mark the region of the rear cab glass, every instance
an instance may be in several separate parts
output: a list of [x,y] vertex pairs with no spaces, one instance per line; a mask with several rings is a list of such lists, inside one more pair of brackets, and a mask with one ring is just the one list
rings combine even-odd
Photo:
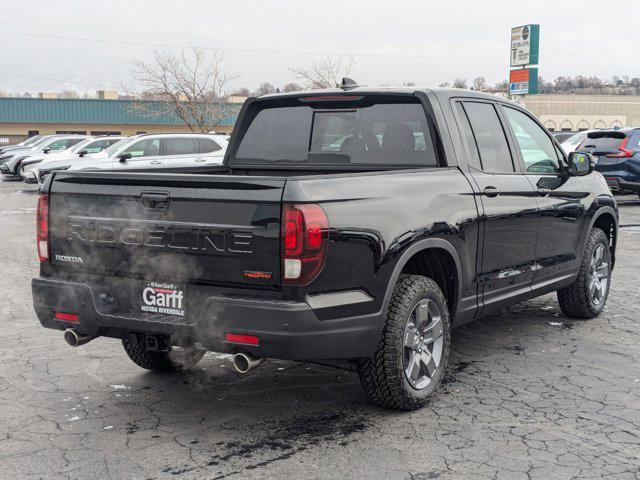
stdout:
[[234,165],[285,166],[289,165],[317,167],[338,165],[356,167],[377,166],[395,168],[437,166],[441,165],[438,142],[433,123],[426,114],[424,107],[414,96],[326,96],[286,98],[275,101],[260,101],[255,103],[256,109],[235,153],[229,162]]

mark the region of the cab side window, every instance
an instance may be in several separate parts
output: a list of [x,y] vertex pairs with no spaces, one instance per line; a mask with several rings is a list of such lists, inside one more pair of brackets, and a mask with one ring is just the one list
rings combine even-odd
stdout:
[[70,139],[60,139],[55,141],[48,145],[48,147],[51,151],[55,151],[64,150],[70,146],[69,143]]
[[557,173],[561,171],[558,153],[554,143],[544,130],[534,121],[521,111],[508,107],[502,107],[513,131],[525,165],[526,171],[532,173]]
[[467,160],[470,166],[478,170],[482,170],[482,166],[475,139],[466,113],[461,102],[456,102],[456,108],[460,122],[460,129],[470,154],[470,158]]
[[87,154],[97,153],[108,147],[110,145],[108,140],[98,140],[87,145],[83,150],[86,150]]
[[474,139],[478,150],[483,171],[489,173],[515,173],[514,164],[504,131],[497,112],[493,104],[489,103],[473,102],[464,102],[464,109],[471,127]]
[[160,139],[146,139],[135,143],[124,151],[123,154],[130,153],[133,158],[139,157],[156,156],[160,154]]

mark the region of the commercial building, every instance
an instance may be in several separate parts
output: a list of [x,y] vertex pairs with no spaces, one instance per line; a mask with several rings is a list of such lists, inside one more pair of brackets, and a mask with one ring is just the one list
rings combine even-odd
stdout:
[[[128,135],[143,133],[189,132],[189,128],[176,116],[164,112],[163,103],[147,101],[117,100],[117,91],[98,92],[98,99],[65,99],[49,98],[56,95],[44,93],[38,98],[0,98],[0,145],[17,143],[30,135],[62,133],[103,134],[117,134]],[[549,130],[573,132],[590,129],[618,127],[640,127],[640,96],[624,95],[581,95],[559,94],[519,95],[516,100],[538,117]],[[228,105],[230,113],[214,130],[220,133],[231,132],[244,97],[232,97]]]
[[[10,144],[17,143],[28,136],[39,134],[71,133],[94,134],[116,134],[129,135],[144,133],[189,132],[189,128],[175,115],[168,113],[161,102],[148,101],[114,100],[112,92],[104,92],[101,99],[64,99],[48,98],[46,94],[39,98],[0,98],[0,144]],[[232,129],[241,105],[237,103],[228,103],[227,107],[230,113],[214,130],[219,133],[229,133]]]
[[640,96],[630,95],[581,95],[559,94],[538,94],[536,95],[527,95],[517,99],[521,104],[529,110],[551,131],[560,131],[575,132],[585,130],[618,127],[640,127]]

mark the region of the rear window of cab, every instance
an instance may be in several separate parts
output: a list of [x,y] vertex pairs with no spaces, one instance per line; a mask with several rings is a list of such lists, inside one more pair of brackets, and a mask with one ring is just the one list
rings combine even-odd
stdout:
[[271,106],[267,100],[255,113],[232,159],[232,164],[333,166],[337,165],[366,166],[370,165],[406,167],[439,166],[437,142],[432,122],[428,118],[422,104],[414,97],[320,96],[287,99],[284,103]]

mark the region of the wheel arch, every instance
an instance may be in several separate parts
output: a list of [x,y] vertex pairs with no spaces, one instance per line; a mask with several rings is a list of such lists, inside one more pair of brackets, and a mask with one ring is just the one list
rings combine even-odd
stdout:
[[[407,248],[398,260],[390,277],[383,304],[383,312],[387,311],[392,294],[399,277],[403,273],[425,274],[419,268],[434,269],[437,273],[432,280],[436,281],[445,295],[449,309],[452,322],[460,302],[462,273],[460,258],[453,244],[441,238],[429,238],[418,241]],[[434,255],[443,263],[433,262]],[[442,258],[438,257],[439,252],[446,255]],[[451,279],[446,276],[449,272],[453,274]],[[425,264],[429,259],[432,264]]]
[[[609,239],[611,252],[612,268],[615,266],[615,255],[618,233],[618,218],[614,209],[610,207],[606,206],[600,208],[593,217],[590,222],[589,231],[595,227],[602,229]],[[583,250],[583,256],[586,246],[586,242]]]

